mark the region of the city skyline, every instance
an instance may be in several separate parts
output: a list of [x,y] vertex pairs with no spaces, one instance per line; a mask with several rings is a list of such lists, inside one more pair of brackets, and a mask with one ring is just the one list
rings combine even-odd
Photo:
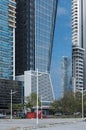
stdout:
[[[61,87],[60,80],[59,81],[61,74],[61,70],[60,72],[61,66],[60,67],[61,63],[61,58],[64,54],[64,56],[67,55],[70,57],[71,48],[70,45],[71,37],[70,39],[71,32],[70,30],[71,26],[70,15],[69,15],[71,11],[71,4],[70,0],[69,1],[69,3],[66,2],[66,0],[65,1],[59,0],[58,3],[57,15],[56,20],[57,18],[56,22],[55,31],[54,35],[55,34],[54,38],[53,51],[52,62],[51,69],[52,67],[51,73],[53,73],[53,78],[55,81],[53,85],[54,88],[53,88],[55,91],[57,96],[58,89],[60,92]],[[15,79],[15,62],[14,64],[15,60],[15,56],[14,58],[15,52],[14,54],[15,48],[13,44],[13,48],[10,48],[10,45],[9,48],[14,50],[12,50],[13,54],[13,59],[10,60],[13,60],[13,77],[14,77],[13,79]],[[10,15],[9,19],[10,17],[9,21],[11,24],[11,14],[8,15]],[[15,39],[13,39],[13,42],[15,42]],[[8,73],[12,74],[12,72],[10,72]],[[8,7],[11,8],[11,5]],[[57,77],[58,74],[59,80]],[[15,22],[14,18],[13,21],[14,22]],[[64,20],[64,24],[62,23]],[[9,60],[7,62],[11,59],[9,57]],[[15,28],[14,24],[13,27]],[[16,1],[14,0],[13,0],[14,2]],[[21,62],[19,61],[18,61],[19,63]],[[50,68],[47,69],[50,70]],[[64,46],[62,45],[65,44]],[[64,48],[65,45],[65,50]],[[58,72],[59,74],[56,73]],[[62,35],[62,39],[61,37]],[[8,70],[10,71],[10,69]],[[12,78],[12,76],[10,77]],[[59,89],[58,87],[59,85]],[[14,9],[15,11],[15,8]],[[34,48],[33,49],[34,51]],[[50,64],[50,61],[49,62]],[[1,70],[2,72],[2,69]]]
[[[84,53],[86,49],[85,41],[86,41],[85,33],[86,33],[85,27],[86,19],[84,16],[86,15],[85,10],[86,0],[58,0],[60,1],[54,0],[48,0],[48,2],[45,0],[26,0],[28,1],[20,0],[9,0],[4,3],[6,1],[0,1],[1,8],[0,13],[1,18],[0,21],[1,22],[0,29],[0,69],[0,86],[2,102],[7,99],[8,101],[8,93],[14,91],[18,90],[19,103],[24,103],[24,97],[28,97],[33,93],[37,93],[37,100],[40,99],[44,106],[48,106],[56,99],[62,98],[68,92],[72,89],[73,95],[75,95],[76,90],[80,89],[81,90],[85,89],[85,79],[86,71],[85,67],[86,63],[85,60],[86,54]],[[16,98],[16,102],[18,102],[18,98]],[[6,104],[0,103],[4,106]],[[58,6],[56,5],[58,1]],[[14,31],[16,27],[16,32]],[[82,94],[83,97],[83,91]],[[55,33],[54,31],[55,28]],[[16,70],[16,75],[15,73]],[[10,97],[9,100],[10,102]],[[38,103],[37,106],[38,108]]]

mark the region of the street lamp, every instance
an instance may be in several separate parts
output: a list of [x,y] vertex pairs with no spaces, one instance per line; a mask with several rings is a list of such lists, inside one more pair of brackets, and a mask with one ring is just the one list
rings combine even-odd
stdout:
[[37,106],[36,115],[36,122],[38,126],[38,99],[39,95],[38,97],[39,93],[38,95],[39,88],[38,90],[39,86],[37,85],[39,85],[38,81],[39,81],[38,77],[43,75],[47,73],[40,73],[39,75],[38,69],[37,67],[36,74],[36,75],[29,73],[30,75],[35,76],[36,76],[36,80],[37,80],[36,84],[37,88],[36,91],[37,89],[37,101],[36,106],[37,104],[36,108]]
[[82,89],[82,120],[84,116],[84,107],[83,104],[84,106],[83,99],[83,86]]
[[84,116],[84,112],[83,101],[83,87],[81,88],[78,87],[77,91],[81,93],[82,95],[82,120]]
[[38,124],[38,68],[37,70],[37,126]]
[[10,92],[11,96],[11,115],[10,119],[12,119],[12,94],[14,94],[18,92],[16,91],[12,91],[12,88],[11,90],[11,94]]
[[42,95],[41,97],[41,120],[42,118]]
[[[38,74],[38,68],[37,70],[37,126],[38,124],[38,87],[39,89],[38,84],[38,77],[46,73]],[[41,106],[42,108],[42,104],[41,102]]]
[[[81,92],[82,96],[82,120],[84,116],[84,105],[83,96],[85,95],[84,92],[86,92],[86,90],[83,90],[83,86],[82,88],[78,88],[78,91]],[[80,89],[81,89],[81,90],[80,91]]]
[[86,96],[86,93],[83,92],[86,92],[86,91],[85,89],[84,91],[82,87],[82,118],[84,117],[84,103],[83,98],[85,94]]

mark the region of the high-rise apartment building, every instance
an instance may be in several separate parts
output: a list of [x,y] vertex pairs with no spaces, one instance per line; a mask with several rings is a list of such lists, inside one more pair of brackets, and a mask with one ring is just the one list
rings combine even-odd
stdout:
[[[36,74],[36,70],[38,69],[38,73],[42,76],[43,75],[44,78],[42,79],[47,79],[47,84],[45,85],[43,85],[45,81],[45,80],[42,81],[39,86],[39,91],[40,95],[46,93],[46,97],[50,92],[50,95],[48,99],[48,101],[50,97],[50,100],[53,99],[52,88],[50,84],[51,84],[50,78],[49,74],[50,70],[51,59],[53,42],[54,32],[55,25],[55,21],[57,6],[57,0],[17,0],[17,17],[16,40],[16,76],[19,77],[19,75],[25,75],[23,74],[29,75],[29,77],[31,77],[30,75]],[[31,83],[29,83],[27,83],[28,85],[27,90],[33,93],[33,87],[36,93],[36,86],[34,82],[36,81],[31,79],[33,78],[31,78],[27,81]],[[25,76],[25,82],[27,78],[26,77],[28,76]],[[26,71],[30,71],[27,74],[26,73]],[[29,90],[28,90],[29,86],[30,85],[31,86]],[[40,77],[39,75],[39,79],[40,79]],[[44,75],[45,72],[45,77]],[[42,74],[40,74],[41,72]],[[46,75],[47,73],[47,77]],[[46,91],[43,91],[44,90]]]
[[23,85],[22,82],[15,81],[15,32],[16,24],[15,26],[16,20],[16,0],[0,0],[0,113],[4,111],[5,113],[8,108],[9,110],[8,104],[10,104],[10,99],[11,89],[14,93],[14,91],[17,91],[17,94],[13,96],[13,103],[23,103],[24,95]]
[[72,74],[74,81],[75,87],[76,87],[75,89],[79,88],[77,89],[79,89],[83,87],[84,88],[86,88],[86,7],[85,9],[86,5],[86,0],[72,0],[72,46],[73,44],[72,51]]
[[0,0],[0,78],[11,79],[15,79],[15,18],[16,18],[15,14],[16,4],[15,0]]

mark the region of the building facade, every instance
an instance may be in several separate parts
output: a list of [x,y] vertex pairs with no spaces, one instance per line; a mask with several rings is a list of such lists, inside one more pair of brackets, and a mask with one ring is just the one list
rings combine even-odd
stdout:
[[0,0],[0,113],[2,109],[2,113],[4,109],[9,109],[8,106],[10,103],[10,98],[11,88],[13,91],[17,91],[16,95],[13,98],[13,103],[23,103],[24,97],[24,90],[22,82],[15,81],[15,32],[16,24],[15,26],[16,20],[15,21],[16,17],[16,0]]
[[16,31],[16,65],[15,63],[16,69],[16,75],[20,75],[24,74],[24,71],[27,70],[35,70],[35,1],[33,0],[17,0],[17,4],[16,15],[17,19],[15,20],[17,21],[16,26],[17,26]]
[[64,94],[71,91],[71,86],[70,82],[71,78],[70,73],[70,60],[68,56],[64,56],[63,55],[61,64],[62,76],[62,82],[63,94],[64,97]]
[[24,74],[24,71],[29,70],[35,70],[38,68],[39,71],[44,72],[49,72],[50,70],[51,58],[53,42],[54,31],[55,23],[55,19],[57,3],[57,0],[49,0],[48,2],[40,0],[25,0],[27,1],[21,0],[17,0],[17,17],[16,40],[16,75],[19,75]]
[[86,8],[85,10],[86,4],[86,0],[72,0],[72,46],[73,44],[72,51],[72,74],[74,82],[76,89],[78,88],[79,89],[83,87],[85,90],[86,86],[86,35],[85,37],[86,33]]
[[15,79],[15,18],[16,18],[15,14],[16,4],[15,0],[9,0],[3,1],[5,0],[0,0],[0,78],[11,79]]
[[10,106],[11,98],[11,89],[13,92],[17,92],[16,93],[12,95],[12,102],[13,104],[17,104],[22,103],[23,105],[24,101],[24,88],[22,82],[15,81],[3,79],[0,79],[0,113],[2,110],[2,112],[8,109],[10,109],[9,106]]
[[[46,0],[25,0],[27,1],[21,0],[17,0],[17,17],[16,40],[16,71],[17,81],[19,76],[19,80],[21,76],[20,75],[24,75],[26,71],[31,71],[26,73],[30,73],[30,75],[27,79],[28,81],[29,77],[31,80],[34,72],[35,74],[37,69],[38,69],[38,73],[47,73],[47,79],[49,79],[50,71],[51,58],[52,52],[53,40],[54,34],[55,22],[57,6],[57,0],[50,0],[46,2]],[[36,81],[33,80],[30,82],[33,82],[34,81],[35,83],[31,83],[30,88],[28,91],[33,90],[33,84],[36,84]],[[50,82],[49,80],[49,87],[46,86],[46,90],[47,89],[50,87],[52,91],[52,85],[50,85],[51,80]],[[53,100],[53,92],[50,91],[50,94]],[[40,91],[43,92],[43,86]],[[40,84],[39,87],[44,85]],[[29,87],[28,85],[27,88]],[[25,75],[24,77],[26,77]],[[36,76],[34,77],[36,78]],[[27,84],[26,82],[25,84]],[[34,91],[30,91],[32,92]],[[36,93],[36,90],[35,91]],[[48,93],[49,95],[49,92]]]

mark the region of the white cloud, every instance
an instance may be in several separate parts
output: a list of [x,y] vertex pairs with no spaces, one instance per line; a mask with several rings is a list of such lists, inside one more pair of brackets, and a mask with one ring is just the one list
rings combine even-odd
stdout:
[[63,15],[67,15],[68,13],[67,9],[64,7],[58,7],[57,10],[57,15],[59,16]]

